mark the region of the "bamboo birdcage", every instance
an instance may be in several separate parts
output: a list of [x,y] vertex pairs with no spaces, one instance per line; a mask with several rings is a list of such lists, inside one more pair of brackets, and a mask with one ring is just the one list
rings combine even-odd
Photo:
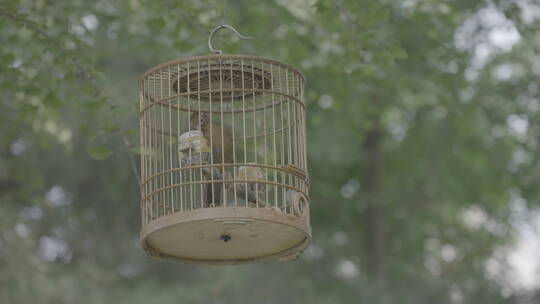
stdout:
[[190,263],[211,264],[234,264],[276,259],[287,260],[298,256],[310,241],[308,178],[305,139],[305,108],[303,96],[304,76],[292,66],[270,59],[253,56],[218,54],[180,59],[162,64],[144,73],[140,80],[141,213],[142,217],[141,244],[150,255],[160,258]]

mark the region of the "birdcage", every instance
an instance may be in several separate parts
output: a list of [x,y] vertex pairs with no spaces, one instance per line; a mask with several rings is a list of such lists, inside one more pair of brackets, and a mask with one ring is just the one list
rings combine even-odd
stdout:
[[[152,256],[163,259],[200,264],[235,264],[278,259],[284,261],[296,258],[310,242],[309,205],[305,130],[304,77],[296,68],[278,61],[255,56],[227,55],[216,50],[217,54],[179,59],[159,65],[144,73],[140,80],[140,105],[141,211],[142,217],[141,242],[144,249]],[[223,28],[231,28],[225,25],[214,29],[209,38],[210,50],[212,34]]]

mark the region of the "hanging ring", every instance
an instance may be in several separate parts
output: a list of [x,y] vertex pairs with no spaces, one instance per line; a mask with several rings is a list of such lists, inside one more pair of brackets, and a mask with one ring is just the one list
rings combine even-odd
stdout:
[[208,42],[208,46],[211,52],[218,54],[223,54],[222,50],[217,50],[212,47],[212,41],[213,35],[219,31],[220,30],[226,28],[232,31],[240,38],[243,39],[252,39],[252,37],[244,36],[238,32],[235,28],[229,25],[223,24],[224,25],[220,25],[213,29],[209,35]]

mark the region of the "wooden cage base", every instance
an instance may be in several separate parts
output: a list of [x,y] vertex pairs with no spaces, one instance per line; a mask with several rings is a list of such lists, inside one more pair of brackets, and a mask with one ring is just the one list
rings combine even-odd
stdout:
[[306,219],[267,208],[223,207],[215,207],[179,212],[158,218],[143,226],[141,233],[141,242],[144,249],[152,256],[163,259],[193,264],[203,264],[218,265],[252,263],[260,261],[277,260],[287,261],[296,257],[309,245],[311,238],[311,231]]

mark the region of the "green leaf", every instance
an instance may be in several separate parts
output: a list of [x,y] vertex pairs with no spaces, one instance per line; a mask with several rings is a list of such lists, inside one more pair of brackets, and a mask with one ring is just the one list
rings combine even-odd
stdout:
[[155,30],[162,30],[165,26],[165,21],[162,17],[158,17],[148,21],[148,26]]
[[15,55],[14,55],[10,53],[6,53],[8,54],[4,54],[0,55],[0,65],[7,65],[5,66],[12,64],[16,59]]
[[105,100],[104,98],[100,98],[100,99],[89,101],[86,102],[82,104],[82,107],[90,112],[95,113],[96,113],[101,109],[105,102]]
[[106,123],[102,130],[106,133],[112,134],[116,133],[119,129],[118,125],[117,124],[113,122]]
[[122,116],[123,115],[136,115],[137,113],[132,107],[126,106],[116,106],[112,107],[111,106],[111,110],[114,114]]
[[132,128],[128,129],[125,129],[123,133],[127,136],[131,136],[137,134],[139,130],[137,129]]
[[45,96],[43,100],[44,105],[51,108],[52,109],[56,110],[60,108],[62,106],[62,102],[59,97],[52,92],[50,90]]
[[312,5],[312,7],[314,7],[317,13],[320,14],[326,13],[329,9],[329,5],[323,1],[319,1]]
[[111,156],[112,154],[112,150],[104,146],[97,146],[90,148],[88,152],[91,157],[97,160],[103,160]]
[[135,146],[137,147],[133,147],[130,149],[132,153],[137,154],[141,154],[141,150],[140,146]]

